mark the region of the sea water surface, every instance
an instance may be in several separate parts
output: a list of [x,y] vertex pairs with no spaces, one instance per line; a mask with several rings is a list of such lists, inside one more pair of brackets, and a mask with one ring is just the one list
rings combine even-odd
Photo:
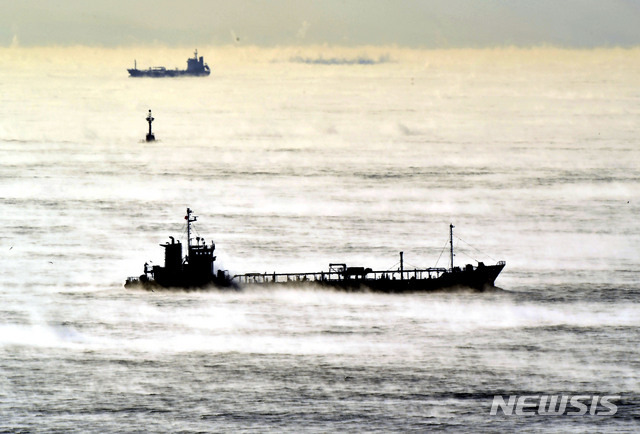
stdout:
[[[640,222],[640,50],[527,49],[421,51],[374,47],[346,50],[324,47],[312,49],[199,48],[213,72],[209,78],[133,79],[125,71],[129,64],[182,66],[192,49],[11,48],[0,50],[0,431],[116,432],[381,431],[509,431],[517,429],[568,431],[635,431],[640,423]],[[216,242],[217,262],[231,273],[323,271],[331,261],[393,270],[403,250],[406,264],[419,267],[448,266],[447,245],[449,223],[455,224],[456,264],[507,261],[496,291],[393,295],[290,288],[180,293],[125,291],[125,277],[140,275],[144,262],[163,264],[161,244],[171,235],[185,242],[184,214],[188,206],[198,215],[197,235]],[[619,395],[614,416],[490,416],[494,395]],[[156,142],[144,143],[147,110],[153,109]]]

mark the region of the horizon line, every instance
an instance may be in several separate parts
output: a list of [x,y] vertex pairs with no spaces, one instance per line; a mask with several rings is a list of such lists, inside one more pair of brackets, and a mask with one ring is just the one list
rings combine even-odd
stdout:
[[320,49],[318,48],[353,50],[368,48],[393,49],[415,51],[489,50],[508,50],[549,49],[573,51],[606,50],[612,49],[629,50],[640,48],[640,44],[608,44],[589,46],[575,46],[545,43],[535,44],[501,44],[480,46],[470,45],[430,47],[426,46],[404,45],[395,43],[385,44],[368,44],[346,45],[329,43],[313,44],[276,44],[272,45],[227,43],[223,44],[214,43],[194,44],[166,44],[154,42],[112,45],[104,44],[85,44],[81,43],[67,44],[54,43],[44,44],[23,44],[13,42],[9,44],[0,44],[0,49],[31,49],[54,48],[93,48],[113,50],[122,49],[149,48],[180,49],[200,49],[200,47],[227,49],[241,49],[245,48],[270,50],[271,49]]

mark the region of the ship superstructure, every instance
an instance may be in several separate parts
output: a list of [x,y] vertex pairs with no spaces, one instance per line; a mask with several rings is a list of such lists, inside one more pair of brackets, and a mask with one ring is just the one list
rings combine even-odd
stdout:
[[140,286],[150,289],[158,287],[169,288],[181,288],[185,289],[209,287],[233,287],[234,283],[225,270],[215,268],[215,244],[212,240],[208,245],[204,238],[198,237],[192,238],[192,229],[191,224],[197,220],[197,216],[194,216],[191,209],[187,208],[185,219],[187,223],[187,249],[186,256],[182,257],[182,243],[170,235],[171,242],[159,245],[164,248],[164,266],[144,264],[144,273],[138,277],[131,277],[126,280],[125,287]]

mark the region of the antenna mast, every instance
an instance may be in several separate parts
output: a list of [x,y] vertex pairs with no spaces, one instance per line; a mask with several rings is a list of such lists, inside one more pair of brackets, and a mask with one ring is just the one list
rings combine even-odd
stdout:
[[453,237],[453,228],[454,228],[453,224],[450,224],[450,256],[451,270],[453,273],[454,263],[454,256]]
[[191,208],[187,208],[187,215],[185,216],[185,220],[187,220],[187,233],[188,245],[188,249],[190,249],[191,245],[191,235],[190,237],[191,229],[191,223],[197,221],[197,216],[191,216],[192,212]]

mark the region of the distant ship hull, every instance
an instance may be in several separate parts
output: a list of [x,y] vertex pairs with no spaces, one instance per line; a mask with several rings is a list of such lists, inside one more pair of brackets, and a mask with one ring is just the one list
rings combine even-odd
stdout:
[[132,69],[127,69],[131,77],[150,77],[154,78],[173,77],[191,76],[195,77],[208,76],[210,75],[210,71],[207,66],[207,70],[192,72],[185,70],[174,70],[155,68],[150,68],[146,70]]

